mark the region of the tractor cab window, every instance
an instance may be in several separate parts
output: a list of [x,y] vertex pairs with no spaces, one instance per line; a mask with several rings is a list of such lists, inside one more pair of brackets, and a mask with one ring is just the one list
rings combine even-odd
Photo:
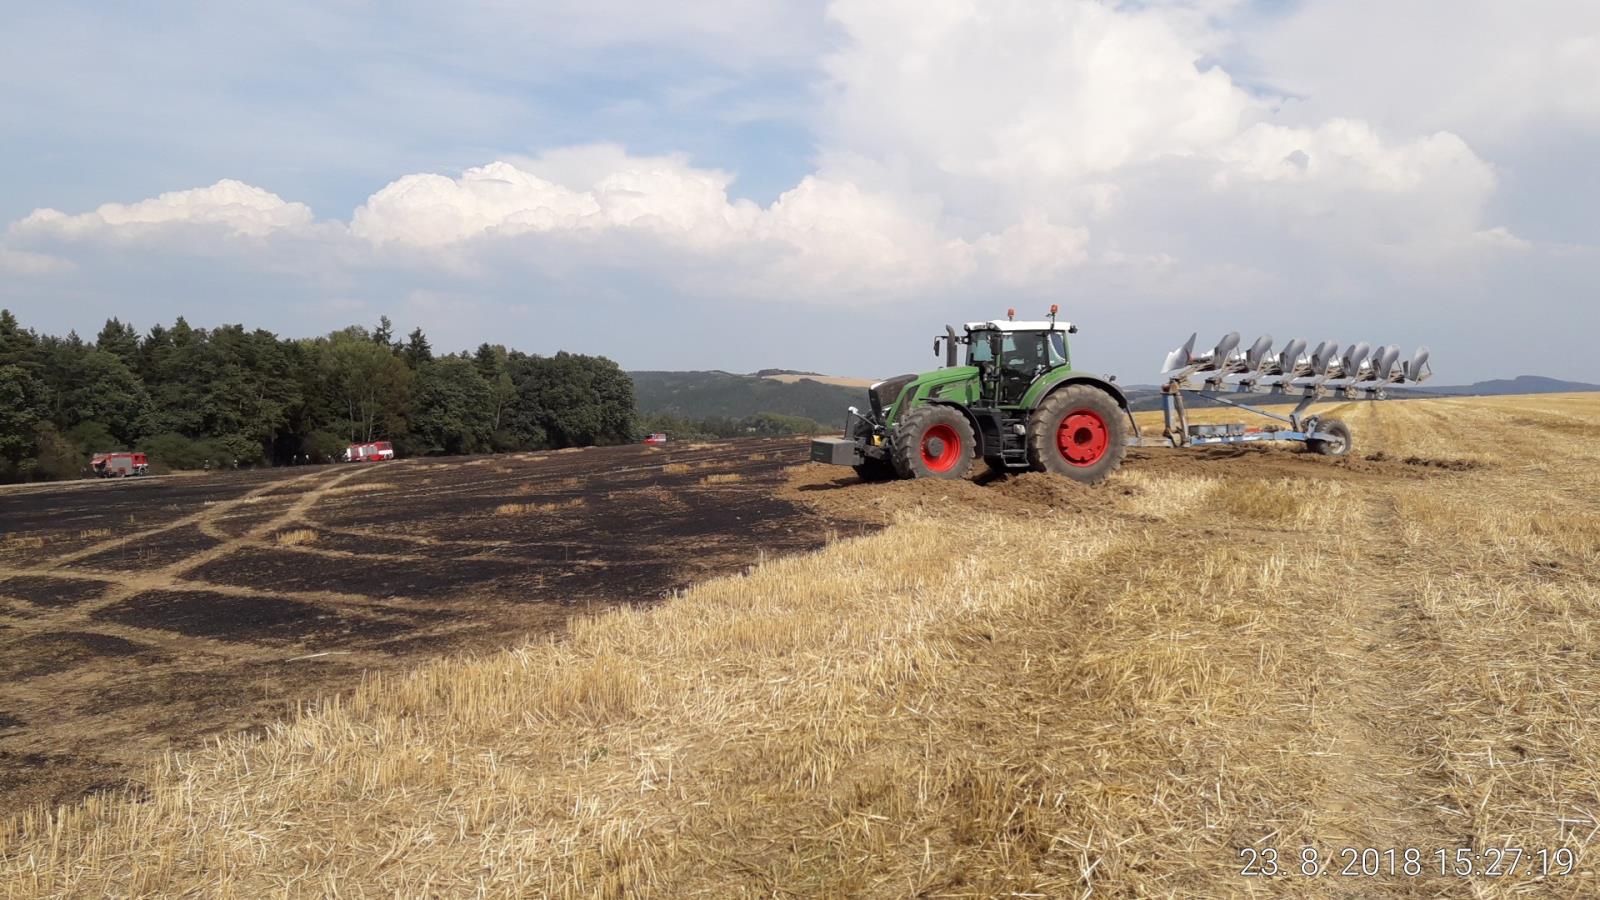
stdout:
[[1064,364],[1068,362],[1068,357],[1065,337],[1064,333],[1057,331],[1051,331],[1049,337],[1050,365],[1055,366]]
[[1045,335],[1039,332],[1006,333],[1002,341],[1001,356],[1002,369],[1015,373],[1026,373],[1030,375],[1040,366],[1047,365],[1049,357]]
[[1001,368],[1017,372],[1031,372],[1040,366],[1052,367],[1061,365],[1067,361],[1067,336],[1059,332],[1022,331],[986,332],[973,333],[971,341],[967,346],[967,366],[999,360]]
[[968,363],[995,362],[999,393],[998,402],[1002,404],[1017,403],[1040,372],[1052,365],[1055,350],[1045,332],[1021,331],[1017,332],[991,332],[981,336],[974,333]]
[[1051,365],[1064,358],[1064,342],[1059,349],[1047,342],[1041,332],[979,332],[973,334],[969,345],[968,364],[984,363],[998,360],[1002,369],[1030,372],[1040,365]]

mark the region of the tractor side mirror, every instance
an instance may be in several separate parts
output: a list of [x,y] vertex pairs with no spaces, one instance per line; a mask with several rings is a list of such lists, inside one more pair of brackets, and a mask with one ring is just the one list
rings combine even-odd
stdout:
[[940,354],[942,337],[936,336],[933,340],[933,352],[936,357]]

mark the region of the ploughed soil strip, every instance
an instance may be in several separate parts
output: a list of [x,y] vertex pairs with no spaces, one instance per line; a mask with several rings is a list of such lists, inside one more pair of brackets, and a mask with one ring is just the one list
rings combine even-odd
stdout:
[[786,468],[805,459],[806,444],[796,438],[650,447],[632,446],[442,460],[421,460],[67,485],[0,492],[0,812],[15,812],[35,803],[71,802],[89,793],[125,788],[139,765],[166,748],[196,747],[208,735],[255,727],[283,716],[295,703],[355,686],[363,671],[408,666],[418,657],[495,648],[563,630],[572,615],[613,605],[653,601],[710,575],[739,570],[768,555],[813,549],[833,533],[866,527],[835,522],[778,493]]

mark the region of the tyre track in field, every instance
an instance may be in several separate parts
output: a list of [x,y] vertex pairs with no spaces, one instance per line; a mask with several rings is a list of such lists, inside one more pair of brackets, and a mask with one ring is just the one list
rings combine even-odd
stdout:
[[[251,490],[237,498],[213,502],[203,509],[164,524],[140,529],[141,538],[165,533],[191,525],[202,525],[211,522],[225,513],[254,502],[265,496],[281,489],[308,481],[326,473],[315,472],[281,481],[274,481]],[[94,543],[74,551],[52,557],[44,561],[41,567],[47,569],[55,569],[118,547],[126,544],[127,537],[116,537]],[[0,568],[0,577],[6,573]]]
[[[371,530],[331,527],[312,515],[317,504],[348,482],[373,470],[371,466],[330,472],[323,470],[259,486],[236,498],[212,502],[200,511],[140,531],[141,540],[191,526],[220,543],[152,571],[133,573],[80,568],[64,571],[62,567],[126,545],[127,537],[109,538],[28,566],[0,567],[0,578],[29,577],[99,581],[108,586],[98,597],[61,609],[28,616],[11,627],[17,637],[66,629],[127,639],[166,649],[265,660],[282,658],[282,651],[250,641],[214,639],[93,618],[96,614],[146,592],[171,591],[206,592],[235,597],[266,600],[285,599],[334,607],[379,621],[405,620],[404,612],[385,600],[351,592],[253,589],[192,577],[186,574],[246,548],[352,561],[429,562],[421,554],[389,554],[276,544],[269,538],[283,529],[302,524],[328,533],[359,537]],[[763,447],[758,451],[745,447],[676,452],[660,462],[595,468],[575,458],[571,465],[530,473],[506,474],[439,489],[398,488],[362,491],[362,500],[386,497],[432,498],[478,492],[499,484],[533,484],[607,477],[660,470],[676,465],[701,466],[761,453],[763,463],[790,453],[800,462],[804,447]],[[573,562],[500,554],[514,542],[453,540],[448,545],[475,549],[461,559],[491,559],[537,567],[567,567]],[[262,500],[292,495],[290,507],[234,536],[219,526],[221,520]],[[647,566],[675,558],[644,554],[625,561],[608,561],[607,565]],[[415,467],[419,461],[409,460],[393,463],[389,469]],[[295,495],[288,490],[307,483],[317,485]],[[554,455],[519,462],[548,462]],[[467,465],[494,463],[490,457]]]
[[[1431,714],[1427,684],[1415,664],[1414,636],[1407,628],[1414,586],[1403,577],[1381,581],[1365,576],[1336,591],[1328,623],[1330,652],[1340,658],[1324,687],[1328,695],[1328,788],[1315,812],[1319,848],[1333,857],[1324,860],[1333,875],[1364,865],[1364,857],[1350,857],[1345,847],[1361,853],[1412,848],[1427,854],[1421,861],[1424,871],[1436,864],[1431,849],[1463,845],[1462,819],[1437,803],[1445,783],[1429,769],[1431,748],[1426,724]],[[1392,492],[1382,491],[1368,498],[1366,519],[1385,532],[1400,527]],[[1400,572],[1408,568],[1402,552],[1381,542],[1365,549],[1371,555],[1362,565],[1370,571]],[[1439,884],[1391,884],[1388,891],[1401,896],[1451,894]],[[1372,897],[1372,887],[1356,879],[1333,882],[1331,896]]]
[[[361,615],[370,616],[377,600],[364,596],[333,592],[259,591],[217,584],[187,577],[187,573],[253,544],[303,516],[331,490],[372,470],[360,468],[333,473],[317,472],[257,488],[234,500],[215,503],[203,510],[142,533],[142,538],[195,524],[204,531],[226,513],[281,488],[315,480],[316,486],[297,495],[289,509],[247,530],[243,535],[227,538],[215,546],[191,554],[151,572],[113,573],[79,570],[62,574],[59,567],[120,545],[124,539],[109,540],[51,558],[42,566],[0,569],[0,578],[20,576],[102,580],[108,587],[95,598],[19,621],[12,629],[24,636],[72,628],[80,632],[121,638],[180,652],[201,651],[227,657],[260,660],[282,659],[283,652],[248,641],[224,641],[193,635],[175,635],[164,630],[101,620],[94,615],[143,593],[155,591],[214,591],[224,595],[257,598],[281,598],[361,610]],[[393,618],[380,613],[377,618]]]

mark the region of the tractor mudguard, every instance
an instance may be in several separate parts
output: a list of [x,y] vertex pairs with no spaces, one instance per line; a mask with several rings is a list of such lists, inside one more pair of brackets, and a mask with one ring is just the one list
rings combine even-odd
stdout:
[[1069,385],[1076,384],[1087,384],[1106,392],[1114,399],[1126,415],[1133,435],[1132,440],[1136,445],[1142,438],[1138,423],[1125,395],[1115,383],[1107,379],[1087,373],[1079,373],[1073,372],[1054,384],[1042,395],[1037,399],[1041,404],[1050,394]]
[[1129,404],[1125,395],[1115,383],[1104,378],[1092,374],[1075,372],[1065,376],[1050,386],[1048,390],[1038,398],[1040,402],[1051,393],[1073,384],[1088,384],[1098,388],[1110,394],[1124,411],[1129,411]]

